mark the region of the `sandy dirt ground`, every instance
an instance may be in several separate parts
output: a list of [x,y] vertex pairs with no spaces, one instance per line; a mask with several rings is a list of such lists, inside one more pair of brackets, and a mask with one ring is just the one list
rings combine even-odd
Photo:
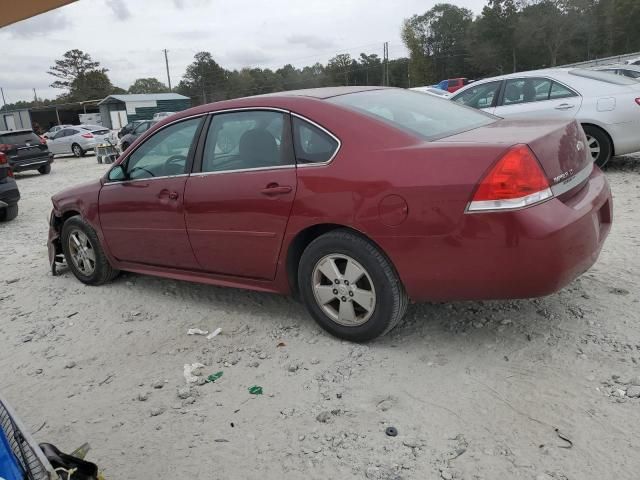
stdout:
[[[69,452],[87,440],[93,446],[88,458],[100,464],[107,479],[279,479],[283,478],[398,479],[531,479],[542,480],[625,479],[640,478],[640,398],[629,398],[640,393],[640,343],[640,157],[614,158],[607,172],[614,194],[614,226],[598,262],[588,273],[557,294],[536,300],[411,305],[405,321],[387,336],[365,346],[339,341],[323,333],[294,300],[277,296],[128,274],[103,287],[85,287],[69,273],[53,278],[47,263],[46,242],[51,195],[63,188],[100,176],[106,168],[90,156],[82,159],[58,158],[49,176],[30,173],[17,174],[22,196],[19,218],[0,227],[0,388],[39,441],[50,441]],[[184,364],[203,363],[202,376],[223,371],[217,382],[185,388]],[[209,330],[220,327],[223,333],[212,339],[186,335],[191,326]],[[263,395],[250,395],[249,386],[263,386]],[[390,425],[398,429],[395,438],[384,433]]]

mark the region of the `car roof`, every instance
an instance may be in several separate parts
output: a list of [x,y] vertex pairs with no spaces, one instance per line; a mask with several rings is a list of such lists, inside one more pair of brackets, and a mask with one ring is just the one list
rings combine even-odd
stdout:
[[635,71],[640,72],[640,67],[639,65],[627,64],[609,64],[605,65],[600,65],[593,67],[589,69],[596,70],[617,69]]
[[[455,96],[476,86],[493,81],[501,81],[507,79],[533,77],[548,77],[566,85],[582,94],[593,95],[601,94],[605,80],[600,80],[586,76],[594,70],[570,67],[566,68],[551,68],[512,73],[478,80],[464,87],[453,94]],[[607,89],[609,93],[618,93],[621,91],[629,92],[628,88],[633,84],[638,83],[615,74],[601,73],[610,78],[607,84]]]
[[390,87],[370,86],[339,86],[337,87],[328,87],[305,89],[284,91],[248,97],[246,98],[267,97],[308,97],[320,99],[327,99],[332,97],[365,91],[385,89]]

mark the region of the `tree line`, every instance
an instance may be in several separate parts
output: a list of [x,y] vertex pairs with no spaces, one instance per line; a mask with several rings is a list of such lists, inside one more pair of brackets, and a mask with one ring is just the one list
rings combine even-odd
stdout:
[[[343,85],[383,85],[387,79],[390,86],[405,87],[433,84],[443,79],[459,77],[478,78],[512,72],[528,70],[632,52],[640,50],[640,0],[488,0],[480,15],[474,17],[470,10],[447,3],[440,3],[424,13],[405,19],[401,27],[401,36],[410,56],[385,61],[376,53],[362,53],[355,58],[348,54],[337,54],[325,64],[318,63],[300,68],[288,64],[278,69],[248,68],[229,70],[218,64],[210,52],[198,52],[173,91],[190,97],[194,105],[226,99],[286,90]],[[112,94],[125,93],[152,93],[169,92],[167,86],[156,78],[139,78],[126,91],[112,84],[105,69],[87,53],[75,49],[65,53],[47,72],[56,79],[51,86],[65,91],[54,100],[44,99],[7,105],[8,109],[100,99]]]

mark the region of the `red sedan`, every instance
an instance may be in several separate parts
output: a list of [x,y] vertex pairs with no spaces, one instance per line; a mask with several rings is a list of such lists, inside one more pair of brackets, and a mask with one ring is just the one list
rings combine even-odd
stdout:
[[553,293],[580,275],[595,262],[611,226],[612,202],[608,182],[591,160],[582,127],[574,121],[507,121],[434,97],[400,89],[369,87],[343,87],[290,92],[226,101],[193,108],[162,121],[131,145],[102,179],[54,195],[49,242],[51,266],[63,256],[78,280],[95,286],[111,280],[121,270],[185,280],[299,296],[320,325],[334,335],[354,341],[367,341],[392,329],[404,315],[408,301],[527,298]]

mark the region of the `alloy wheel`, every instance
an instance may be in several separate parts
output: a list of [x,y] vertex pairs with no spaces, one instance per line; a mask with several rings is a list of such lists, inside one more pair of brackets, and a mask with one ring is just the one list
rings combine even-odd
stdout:
[[69,236],[68,246],[71,259],[76,269],[86,276],[90,276],[94,273],[96,266],[96,256],[95,251],[91,242],[86,234],[80,230],[74,229]]
[[344,326],[358,326],[367,322],[375,310],[376,302],[376,292],[370,275],[362,265],[349,256],[341,254],[330,254],[320,259],[314,267],[312,275],[313,294],[318,305],[327,316],[335,322]]
[[74,145],[73,148],[73,152],[76,157],[80,157],[81,155],[81,150],[79,146],[78,145]]
[[587,145],[589,149],[591,156],[592,157],[594,161],[598,158],[600,154],[601,148],[599,141],[594,137],[590,135],[586,135],[587,141]]

